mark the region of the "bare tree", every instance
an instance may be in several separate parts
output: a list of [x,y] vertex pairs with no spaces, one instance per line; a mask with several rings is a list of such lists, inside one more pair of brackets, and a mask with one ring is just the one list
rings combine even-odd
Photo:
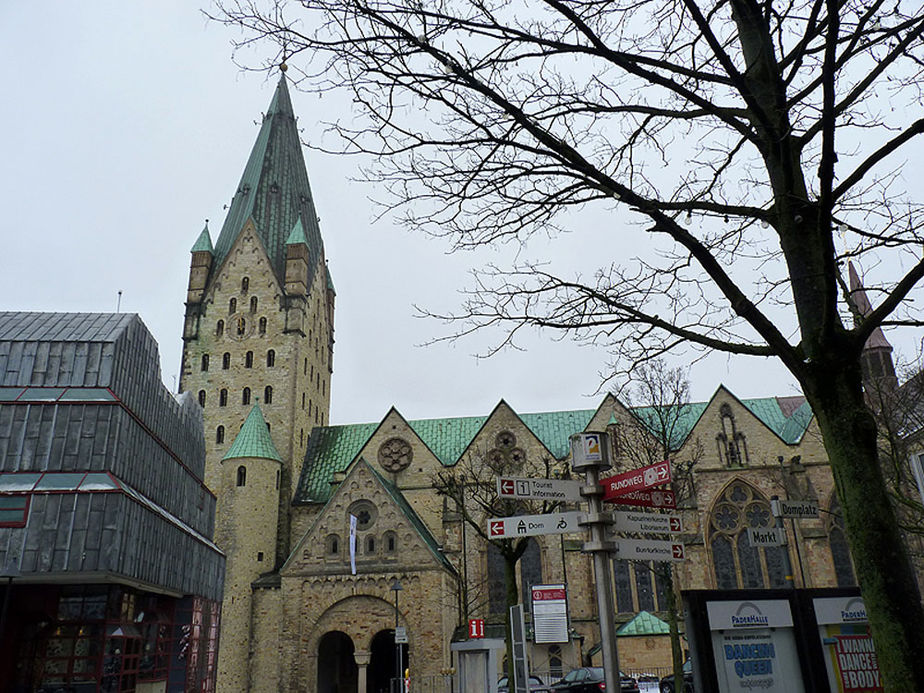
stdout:
[[[308,89],[346,89],[355,101],[355,117],[335,126],[350,151],[374,154],[371,177],[387,189],[409,225],[447,236],[463,248],[550,232],[569,222],[568,211],[592,205],[612,214],[612,261],[591,276],[561,275],[539,264],[482,270],[458,315],[458,335],[496,325],[505,327],[504,345],[530,326],[560,330],[609,348],[624,371],[659,355],[692,348],[779,359],[798,380],[816,416],[831,463],[882,672],[889,691],[924,689],[924,621],[920,593],[877,460],[877,425],[861,389],[860,353],[876,327],[924,325],[910,300],[923,277],[920,188],[902,178],[903,161],[920,156],[924,12],[885,0],[538,0],[518,3],[477,0],[304,0],[300,2],[229,0],[215,15],[245,32],[240,45],[263,41],[278,47],[266,65],[287,60]],[[874,290],[876,308],[850,326],[843,260],[881,260],[884,279]]]

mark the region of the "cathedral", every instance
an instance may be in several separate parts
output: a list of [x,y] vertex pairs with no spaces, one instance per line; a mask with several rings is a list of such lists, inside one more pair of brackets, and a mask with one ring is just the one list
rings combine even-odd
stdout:
[[[506,590],[503,559],[485,535],[487,516],[477,503],[478,493],[493,490],[496,475],[569,477],[569,436],[584,431],[610,431],[616,470],[637,466],[629,447],[651,417],[607,394],[594,409],[532,413],[515,411],[503,400],[481,416],[409,421],[394,407],[377,422],[333,425],[328,416],[333,369],[335,293],[284,72],[270,104],[216,241],[206,225],[192,247],[183,336],[181,390],[197,400],[203,411],[206,451],[205,483],[217,497],[215,543],[227,555],[218,657],[218,691],[377,693],[391,690],[396,672],[408,672],[415,691],[444,690],[449,677],[498,677],[503,663]],[[746,529],[772,526],[771,497],[814,501],[823,511],[818,517],[785,523],[795,584],[807,587],[850,586],[855,580],[831,473],[811,410],[802,396],[743,399],[719,385],[709,401],[685,406],[671,437],[677,510],[682,517],[685,558],[671,569],[680,590],[786,586],[785,547],[753,548],[746,539]],[[517,580],[525,610],[531,669],[550,679],[586,662],[600,663],[594,575],[580,533],[531,537],[517,564]],[[648,562],[612,560],[620,665],[631,672],[670,666],[670,650],[662,618],[671,582]],[[567,633],[556,643],[540,642],[531,623],[529,595],[533,585],[563,585],[567,600]],[[559,503],[554,510],[580,510],[578,503]],[[468,622],[483,623],[483,631],[470,632]]]

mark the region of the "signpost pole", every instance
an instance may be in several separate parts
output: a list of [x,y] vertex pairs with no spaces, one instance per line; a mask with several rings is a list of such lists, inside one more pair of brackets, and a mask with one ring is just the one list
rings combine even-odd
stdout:
[[596,586],[597,605],[601,637],[605,686],[607,691],[615,692],[620,690],[619,667],[613,616],[614,604],[609,555],[613,548],[612,542],[606,541],[606,528],[610,521],[602,509],[603,488],[600,484],[599,472],[610,468],[608,434],[601,432],[587,432],[571,435],[572,467],[575,472],[585,474],[585,485],[580,491],[587,501],[589,510],[585,524],[589,525],[591,541],[584,545],[584,551],[592,553]]
[[[775,517],[776,527],[780,529],[782,533],[783,539],[782,549],[785,577],[787,583],[787,587],[794,589],[795,587],[793,571],[789,552],[788,541],[785,530],[783,518],[779,509],[779,496],[773,495],[771,498],[771,509]],[[804,574],[803,576],[803,587],[804,585]]]

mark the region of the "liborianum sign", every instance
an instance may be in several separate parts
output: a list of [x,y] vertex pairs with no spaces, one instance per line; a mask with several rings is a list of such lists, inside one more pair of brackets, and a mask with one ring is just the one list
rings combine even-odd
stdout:
[[656,464],[629,471],[601,480],[604,490],[603,501],[612,501],[616,498],[632,493],[645,490],[671,482],[671,473],[669,460]]

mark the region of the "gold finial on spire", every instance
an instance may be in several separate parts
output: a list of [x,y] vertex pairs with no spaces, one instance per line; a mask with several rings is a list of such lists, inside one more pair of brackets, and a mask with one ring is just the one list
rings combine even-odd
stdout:
[[282,62],[279,67],[280,71],[284,73],[287,71],[288,67],[286,63]]

